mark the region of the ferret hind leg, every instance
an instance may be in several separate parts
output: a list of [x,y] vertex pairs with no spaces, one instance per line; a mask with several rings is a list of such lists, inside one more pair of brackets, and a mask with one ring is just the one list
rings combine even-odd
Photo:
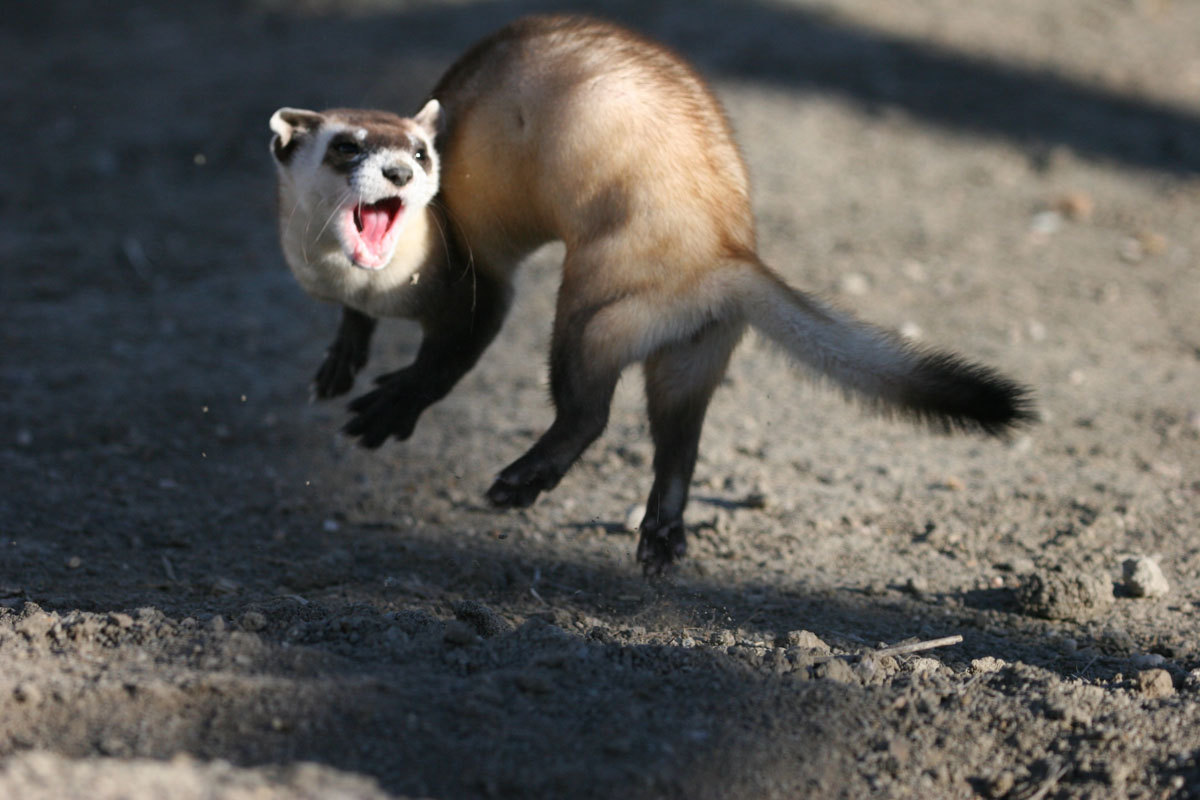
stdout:
[[710,324],[687,341],[670,345],[653,354],[645,363],[645,381],[650,427],[655,446],[654,465],[655,476],[640,529],[637,557],[647,576],[658,576],[687,551],[683,514],[696,461],[703,423],[711,397],[725,372],[731,354],[745,330],[742,322],[721,321]]

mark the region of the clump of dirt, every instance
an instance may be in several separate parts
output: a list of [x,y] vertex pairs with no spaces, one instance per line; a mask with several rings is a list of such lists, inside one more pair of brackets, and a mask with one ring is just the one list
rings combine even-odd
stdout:
[[1082,572],[1063,572],[1047,570],[1022,576],[1017,592],[1018,602],[1024,612],[1049,619],[1084,621],[1095,618],[1110,608],[1114,598],[1111,580]]

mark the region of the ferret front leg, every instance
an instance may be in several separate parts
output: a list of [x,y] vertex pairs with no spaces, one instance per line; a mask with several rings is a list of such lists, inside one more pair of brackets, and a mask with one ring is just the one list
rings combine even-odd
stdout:
[[391,436],[404,441],[412,435],[421,412],[444,397],[475,364],[501,327],[509,306],[511,287],[505,282],[478,273],[465,289],[456,285],[446,290],[456,292],[451,301],[441,306],[424,321],[424,336],[414,362],[405,368],[379,376],[376,380],[377,387],[348,404],[353,416],[342,430],[368,448],[377,448]]
[[339,396],[349,391],[357,374],[367,363],[371,338],[377,322],[374,318],[348,307],[344,307],[336,338],[328,349],[326,356],[313,381],[315,398],[324,399]]

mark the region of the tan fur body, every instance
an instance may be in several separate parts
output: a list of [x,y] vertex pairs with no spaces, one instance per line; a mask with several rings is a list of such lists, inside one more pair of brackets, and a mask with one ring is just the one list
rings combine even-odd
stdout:
[[[470,56],[434,90],[448,114],[449,135],[443,149],[445,163],[454,165],[443,178],[443,200],[480,264],[510,271],[528,251],[549,240],[562,240],[567,246],[560,317],[572,307],[629,294],[637,299],[607,311],[594,336],[607,361],[624,364],[641,359],[665,340],[694,330],[728,299],[714,273],[726,259],[754,257],[755,237],[746,170],[720,106],[693,70],[661,46],[613,26],[572,18],[539,18],[518,24],[489,51],[486,68],[471,69]],[[633,330],[644,332],[646,341],[630,341]]]
[[[706,407],[746,326],[752,325],[807,367],[872,405],[948,428],[962,427],[996,434],[1031,417],[1024,389],[991,371],[948,354],[918,349],[788,286],[758,259],[746,169],[719,103],[690,66],[668,49],[614,25],[578,17],[532,17],[515,22],[468,50],[436,85],[430,102],[413,121],[396,118],[356,133],[374,145],[350,157],[329,146],[331,129],[344,132],[354,113],[281,111],[272,119],[281,184],[281,230],[288,262],[306,290],[347,306],[341,330],[317,380],[319,396],[344,392],[363,363],[375,316],[410,316],[422,321],[426,336],[417,360],[350,405],[357,415],[346,428],[369,446],[410,435],[420,411],[449,391],[491,341],[507,312],[513,272],[527,254],[545,242],[559,239],[567,246],[549,356],[556,421],[527,454],[503,471],[487,495],[498,506],[525,506],[554,485],[606,424],[613,388],[626,365],[644,361],[656,473],[637,554],[649,572],[659,572],[685,550],[682,518]],[[401,201],[363,188],[383,185],[376,171],[397,164],[416,175],[393,192],[405,205],[384,238],[353,230],[360,213]],[[408,156],[429,136],[436,136],[436,159],[417,162]],[[320,217],[328,209],[341,223],[338,238],[326,233]]]

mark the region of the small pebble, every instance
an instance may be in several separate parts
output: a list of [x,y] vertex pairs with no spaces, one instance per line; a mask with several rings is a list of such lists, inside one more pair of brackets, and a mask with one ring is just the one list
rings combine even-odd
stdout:
[[908,664],[914,674],[929,673],[935,672],[942,668],[942,663],[936,659],[928,657],[916,657]]
[[83,562],[81,558],[77,556],[72,556],[67,560],[66,564],[67,568],[73,570],[77,569],[81,567]]
[[732,631],[726,630],[722,630],[714,633],[710,638],[710,643],[715,646],[722,647],[729,647],[734,645],[736,640]]
[[1122,565],[1124,581],[1130,594],[1135,597],[1153,598],[1166,596],[1170,590],[1170,586],[1161,569],[1156,562],[1148,557],[1144,556],[1125,560]]
[[970,666],[970,672],[975,675],[995,672],[1000,670],[1005,666],[1005,662],[998,658],[990,656],[972,660]]
[[1118,246],[1118,253],[1121,259],[1127,263],[1133,264],[1142,261],[1145,255],[1143,247],[1141,243],[1137,238],[1131,237],[1125,237]]
[[1086,222],[1092,217],[1094,210],[1094,202],[1090,194],[1082,191],[1071,191],[1059,196],[1054,203],[1054,208],[1068,220],[1079,222]]
[[513,632],[513,626],[498,613],[486,605],[478,601],[467,600],[455,605],[455,614],[457,619],[468,625],[479,635],[486,638]]
[[868,292],[870,287],[868,279],[860,273],[849,273],[840,277],[839,284],[839,291],[845,294],[855,296],[861,296]]
[[633,505],[627,511],[624,523],[624,528],[627,532],[634,533],[639,533],[641,522],[645,515],[645,506],[641,505]]
[[1169,243],[1166,237],[1158,232],[1147,230],[1141,230],[1136,235],[1136,239],[1140,245],[1143,252],[1149,256],[1153,256],[1162,255],[1168,248]]
[[859,678],[853,667],[840,658],[834,658],[813,666],[813,676],[819,679],[826,679],[837,682],[854,684],[859,682]]
[[999,562],[995,565],[997,569],[1021,575],[1035,571],[1036,566],[1032,559],[1026,557],[1018,556],[1003,562]]
[[108,615],[108,621],[119,628],[124,629],[130,628],[133,624],[134,620],[130,615],[120,612],[115,612]]
[[267,625],[267,619],[265,615],[258,611],[251,610],[246,612],[242,617],[241,622],[241,626],[245,631],[255,632],[263,630]]
[[1170,673],[1163,669],[1156,668],[1142,671],[1136,676],[1135,683],[1140,692],[1150,699],[1160,699],[1173,696],[1175,692]]
[[1011,771],[1006,770],[999,773],[990,783],[988,787],[988,793],[989,797],[999,799],[1007,796],[1015,786],[1015,774]]
[[1063,217],[1057,210],[1046,210],[1037,213],[1031,218],[1030,225],[1030,231],[1035,234],[1046,236],[1054,234],[1062,227]]
[[[27,616],[16,623],[15,630],[31,640],[36,640],[47,635],[58,621],[57,615],[43,611],[34,606],[35,610],[29,611]],[[33,605],[27,603],[27,608]]]
[[796,647],[804,650],[813,651],[822,654],[830,654],[832,651],[828,644],[813,633],[806,630],[794,630],[788,632],[784,638],[783,644],[789,647]]

